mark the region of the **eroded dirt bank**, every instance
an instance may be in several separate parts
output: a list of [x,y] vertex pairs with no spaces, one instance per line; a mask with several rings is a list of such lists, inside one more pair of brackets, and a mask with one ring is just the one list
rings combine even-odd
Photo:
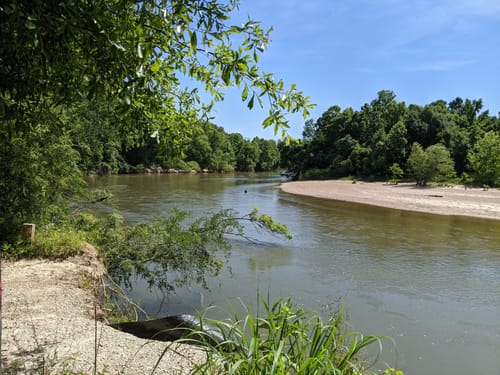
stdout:
[[[72,370],[92,374],[94,370],[95,351],[97,346],[97,370],[110,374],[139,374],[150,373],[167,344],[162,342],[153,342],[120,332],[95,319],[95,300],[90,281],[103,279],[104,268],[95,251],[90,245],[86,245],[83,255],[63,261],[27,260],[15,262],[4,262],[2,268],[3,287],[2,346],[2,354],[3,366],[18,360],[22,365],[20,372],[24,373],[43,364],[50,373],[57,370],[56,364]],[[203,361],[204,355],[201,350],[185,345],[176,347],[182,356],[169,349],[161,361],[155,374],[188,374],[193,361]]]

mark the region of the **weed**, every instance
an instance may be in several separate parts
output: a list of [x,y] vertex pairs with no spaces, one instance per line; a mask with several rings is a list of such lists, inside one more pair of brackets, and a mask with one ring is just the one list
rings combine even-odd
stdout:
[[[246,316],[241,320],[235,311],[229,320],[211,320],[200,316],[200,329],[192,332],[177,342],[193,343],[207,346],[207,361],[202,364],[194,365],[194,374],[265,374],[274,375],[295,374],[321,374],[350,375],[369,374],[368,369],[371,365],[361,358],[361,351],[368,346],[381,344],[381,338],[373,335],[364,336],[355,332],[345,332],[345,325],[343,321],[343,310],[324,323],[317,312],[304,309],[292,303],[291,298],[277,300],[273,305],[263,301],[264,316],[255,315],[246,311]],[[212,346],[203,337],[209,337],[203,327],[211,326],[210,331],[216,330],[217,335],[224,339],[219,344]]]
[[31,243],[19,243],[15,246],[4,247],[4,251],[5,255],[13,259],[30,258],[59,259],[64,259],[81,253],[85,238],[83,234],[72,229],[65,228],[45,227],[38,232],[35,240]]

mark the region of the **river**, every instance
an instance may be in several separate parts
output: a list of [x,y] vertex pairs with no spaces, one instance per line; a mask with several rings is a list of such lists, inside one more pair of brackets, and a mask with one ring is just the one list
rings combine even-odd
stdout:
[[500,375],[500,221],[416,213],[349,203],[288,195],[279,191],[280,176],[273,174],[239,174],[217,175],[125,175],[89,179],[89,186],[107,188],[114,194],[115,207],[130,222],[138,222],[177,208],[200,214],[230,207],[241,213],[248,213],[255,207],[288,226],[295,239],[290,241],[257,232],[249,227],[249,233],[260,240],[256,242],[234,241],[230,261],[232,273],[226,270],[220,277],[209,279],[209,290],[193,288],[178,291],[165,298],[156,291],[150,291],[139,282],[131,293],[150,314],[159,316],[168,314],[191,313],[208,306],[227,308],[229,302],[238,305],[240,298],[247,306],[254,306],[258,293],[273,298],[291,296],[299,304],[326,313],[344,303],[351,329],[365,333],[390,336],[396,341],[396,348],[388,341],[384,341],[382,360],[400,368],[408,375],[428,374],[455,375],[487,374]]

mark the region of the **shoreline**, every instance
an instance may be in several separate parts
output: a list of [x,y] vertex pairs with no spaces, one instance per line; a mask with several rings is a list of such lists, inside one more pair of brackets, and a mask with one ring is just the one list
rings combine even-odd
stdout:
[[357,182],[342,180],[312,180],[310,181],[298,181],[282,183],[279,187],[281,191],[288,194],[363,204],[401,210],[443,215],[473,217],[487,219],[500,220],[500,190],[496,189],[485,190],[478,188],[468,188],[458,185],[451,187],[432,186],[426,187],[420,187],[412,183],[388,184],[384,182]]
[[194,363],[201,363],[207,358],[203,350],[186,344],[174,344],[158,341],[142,339],[115,329],[107,324],[105,316],[97,302],[94,287],[102,287],[106,270],[96,251],[91,245],[85,244],[80,255],[60,261],[39,259],[12,261],[5,261],[2,267],[3,289],[3,310],[2,323],[3,333],[2,358],[3,366],[19,366],[16,373],[38,373],[42,364],[44,373],[56,373],[68,371],[89,374],[94,372],[110,374],[130,374],[151,373],[157,361],[161,358],[154,374],[173,375],[186,375],[191,372]]

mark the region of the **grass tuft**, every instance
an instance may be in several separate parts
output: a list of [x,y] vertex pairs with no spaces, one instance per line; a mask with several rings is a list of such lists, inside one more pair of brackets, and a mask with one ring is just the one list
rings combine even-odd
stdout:
[[85,234],[72,229],[66,228],[59,229],[54,227],[47,227],[38,231],[36,238],[32,243],[18,243],[17,246],[3,246],[4,253],[9,257],[16,260],[24,258],[63,259],[80,254],[82,251],[85,239]]
[[[381,351],[381,337],[371,335],[365,336],[355,332],[345,332],[342,310],[325,323],[316,312],[304,309],[296,305],[288,297],[271,304],[263,301],[264,315],[260,316],[249,313],[247,308],[245,316],[242,320],[234,310],[229,320],[212,320],[201,316],[199,321],[203,322],[200,330],[189,334],[185,342],[206,346],[207,362],[194,366],[193,374],[223,374],[240,375],[256,374],[279,375],[291,374],[296,375],[326,374],[341,375],[352,375],[369,374],[370,364],[362,359],[361,351],[365,348],[376,344]],[[216,346],[203,339],[203,324],[222,338]]]

